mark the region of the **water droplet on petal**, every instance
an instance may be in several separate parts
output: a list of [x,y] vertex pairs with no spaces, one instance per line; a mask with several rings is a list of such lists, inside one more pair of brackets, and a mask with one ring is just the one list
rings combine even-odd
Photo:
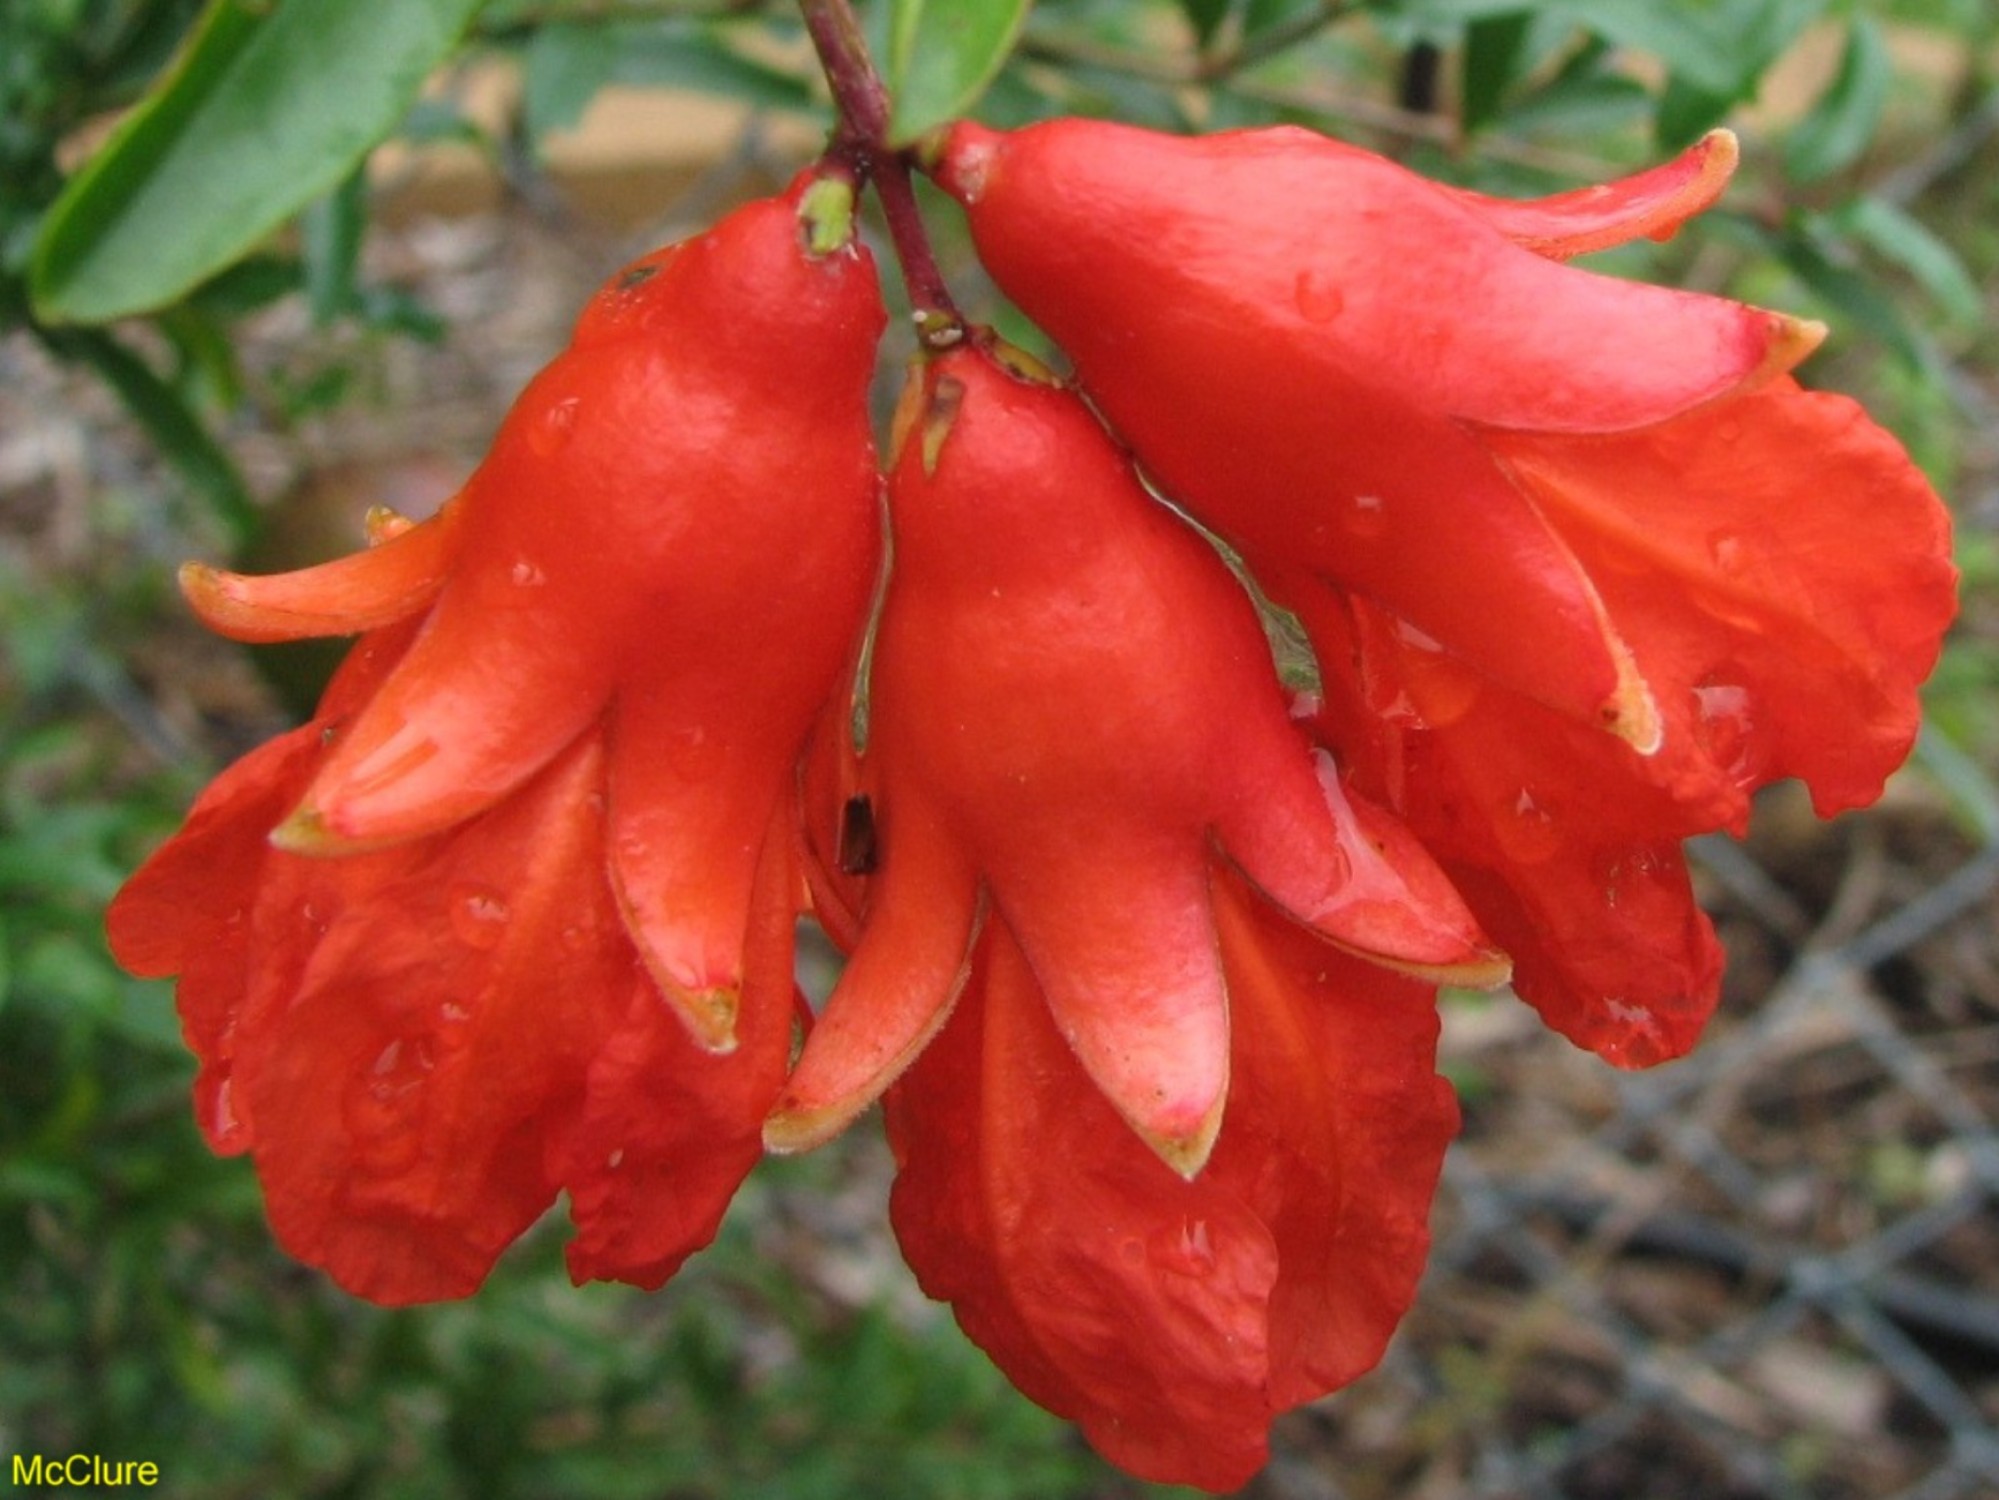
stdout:
[[470,947],[486,950],[496,947],[503,938],[510,913],[504,896],[489,887],[465,883],[453,887],[449,897],[449,918],[455,935]]
[[1747,544],[1741,532],[1722,528],[1710,534],[1708,544],[1709,555],[1716,568],[1727,576],[1739,576],[1748,566]]
[[436,1048],[429,1035],[417,1034],[393,1038],[351,1079],[344,1102],[343,1121],[352,1137],[357,1163],[367,1170],[386,1173],[402,1170],[414,1161],[422,1146],[418,1127],[423,1085],[436,1063]]
[[1192,1278],[1205,1278],[1214,1272],[1217,1261],[1207,1220],[1201,1219],[1186,1219],[1175,1225],[1162,1226],[1148,1238],[1145,1255],[1155,1270]]
[[570,440],[575,430],[580,404],[580,398],[570,397],[551,404],[528,429],[528,442],[531,449],[540,456],[547,457],[561,450]]
[[1406,645],[1416,650],[1431,653],[1440,653],[1445,649],[1441,642],[1407,620],[1397,620],[1395,626],[1396,637]]
[[241,1122],[235,1111],[233,1101],[233,1078],[224,1077],[219,1083],[214,1094],[207,1124],[208,1132],[220,1146],[232,1145],[241,1132]]
[[524,558],[514,561],[509,571],[509,580],[517,586],[527,588],[539,587],[546,582],[545,573],[537,566]]
[[1409,718],[1416,724],[1437,728],[1446,727],[1465,717],[1484,691],[1479,676],[1435,639],[1408,621],[1397,621],[1394,634],[1409,649],[1402,654],[1400,664],[1407,687]]
[[1707,756],[1740,789],[1755,785],[1765,766],[1765,747],[1755,731],[1752,694],[1745,686],[1709,682],[1693,689],[1697,710],[1694,727],[1696,741]]
[[1615,851],[1599,860],[1597,871],[1602,881],[1606,906],[1614,910],[1644,896],[1644,886],[1656,884],[1667,866],[1655,849],[1641,848]]
[[1528,789],[1522,787],[1514,797],[1496,809],[1493,823],[1495,835],[1506,855],[1520,864],[1539,864],[1553,857],[1564,841],[1564,836],[1551,810]]
[[1347,531],[1358,537],[1372,537],[1381,534],[1387,523],[1386,503],[1382,496],[1375,494],[1355,494],[1343,516]]
[[1326,270],[1306,269],[1298,274],[1294,288],[1294,299],[1298,312],[1306,321],[1321,325],[1332,322],[1342,313],[1345,303],[1344,293],[1335,277]]

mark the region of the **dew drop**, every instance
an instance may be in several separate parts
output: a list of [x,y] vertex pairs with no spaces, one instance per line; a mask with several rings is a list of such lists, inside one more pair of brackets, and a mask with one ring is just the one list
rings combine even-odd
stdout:
[[1703,752],[1728,775],[1736,787],[1745,789],[1754,784],[1763,768],[1762,747],[1755,732],[1752,696],[1748,688],[1738,685],[1710,682],[1693,689],[1696,702],[1695,737]]
[[1462,719],[1482,696],[1483,688],[1480,678],[1432,636],[1404,619],[1396,622],[1395,637],[1407,648],[1399,664],[1407,684],[1409,719],[1412,724],[1442,729]]
[[539,420],[528,428],[528,442],[533,452],[544,457],[552,455],[568,444],[576,428],[580,399],[574,396],[556,402],[544,410]]
[[1536,864],[1551,859],[1563,843],[1563,834],[1550,810],[1526,788],[1522,788],[1515,796],[1497,809],[1494,824],[1495,835],[1508,857],[1521,864]]
[[1371,537],[1380,535],[1387,525],[1386,505],[1382,496],[1374,494],[1355,494],[1343,515],[1346,529],[1355,536]]
[[241,1132],[241,1123],[235,1111],[233,1101],[233,1078],[224,1077],[218,1084],[211,1103],[208,1122],[209,1135],[221,1146],[232,1145]]
[[498,945],[503,937],[510,914],[506,901],[499,893],[488,887],[465,883],[453,887],[449,897],[449,918],[455,935],[473,949],[488,950]]
[[1636,899],[1643,899],[1645,887],[1657,884],[1666,867],[1663,859],[1655,850],[1642,847],[1614,853],[1597,864],[1597,872],[1603,883],[1604,899],[1607,907],[1615,911]]
[[1708,539],[1709,554],[1716,568],[1726,575],[1737,576],[1746,570],[1749,562],[1745,538],[1738,532],[1726,528],[1711,533]]
[[1395,634],[1400,641],[1417,650],[1434,654],[1443,652],[1444,648],[1441,642],[1407,620],[1398,620],[1395,625]]
[[1344,311],[1345,298],[1336,278],[1330,272],[1306,268],[1297,275],[1294,288],[1294,301],[1300,316],[1310,323],[1324,325],[1336,319]]
[[400,1171],[414,1161],[421,1148],[421,1133],[415,1128],[421,1107],[422,1086],[437,1061],[434,1044],[428,1036],[419,1034],[392,1038],[371,1061],[351,1078],[344,1100],[343,1119],[349,1133],[357,1164],[372,1172]]
[[1217,1261],[1208,1224],[1205,1219],[1187,1219],[1176,1225],[1163,1226],[1148,1237],[1145,1256],[1155,1270],[1192,1278],[1205,1278],[1214,1272]]
[[509,571],[509,579],[514,585],[525,588],[539,587],[546,582],[545,573],[537,566],[524,558],[514,561]]

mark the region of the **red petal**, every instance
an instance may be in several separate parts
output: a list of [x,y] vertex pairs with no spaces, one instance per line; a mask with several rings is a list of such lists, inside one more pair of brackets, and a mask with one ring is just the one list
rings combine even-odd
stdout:
[[782,1084],[791,1049],[792,965],[796,880],[788,802],[772,818],[757,874],[734,1053],[721,1058],[699,1047],[648,986],[635,987],[617,1028],[589,1068],[585,1104],[577,1128],[564,1145],[560,1175],[568,1187],[577,1234],[566,1252],[573,1280],[616,1279],[656,1289],[695,1251],[710,1242],[737,1187],[762,1154],[761,1125]]
[[1031,877],[996,887],[998,908],[1027,958],[1060,1031],[1095,1084],[1144,1142],[1181,1176],[1192,1177],[1205,1164],[1220,1125],[1228,1086],[1228,1001],[1208,898],[1204,850],[1188,847],[1179,828],[1151,840],[1108,841],[1102,834],[1046,850]]
[[1327,583],[1371,597],[1493,678],[1641,744],[1652,730],[1624,648],[1589,577],[1568,547],[1475,439],[1450,422],[1399,408],[1353,382],[1336,391],[1267,393],[1227,414],[1218,433],[1204,434],[1169,410],[1214,412],[1219,401],[1210,381],[1235,377],[1193,366],[1157,381],[1143,406],[1099,390],[1111,419],[1136,443],[1160,484],[1238,546],[1273,598],[1296,610]]
[[733,703],[713,708],[674,691],[672,685],[627,686],[618,697],[613,719],[610,794],[611,871],[629,930],[663,992],[703,1047],[721,1053],[735,1046],[734,1023],[743,976],[743,948],[760,848],[773,807],[783,800],[796,746],[755,737],[760,726],[739,721],[757,706],[756,693],[737,688]]
[[1620,245],[1641,236],[1667,239],[1684,221],[1708,209],[1721,197],[1739,161],[1739,144],[1729,130],[1713,130],[1674,160],[1619,180],[1526,201],[1497,198],[1455,187],[1446,190],[1518,245],[1553,259],[1564,259]]
[[1477,986],[1504,983],[1507,960],[1487,943],[1463,901],[1424,846],[1394,816],[1351,794],[1323,753],[1315,770],[1302,754],[1274,764],[1243,768],[1245,784],[1256,789],[1221,825],[1222,846],[1267,896],[1332,942],[1371,960],[1437,981]]
[[608,652],[579,633],[572,616],[533,609],[534,582],[497,581],[483,573],[453,579],[407,653],[340,737],[301,805],[277,836],[283,846],[302,853],[328,854],[378,846],[437,832],[493,805],[537,771],[584,730],[609,699]]
[[321,748],[318,728],[309,725],[264,745],[226,770],[200,795],[183,826],[123,886],[106,912],[106,933],[113,956],[127,970],[144,977],[180,976],[175,995],[185,1040],[201,1063],[194,1089],[196,1120],[214,1151],[229,1155],[249,1148],[249,1133],[232,1097],[236,1025],[252,981],[251,916],[272,853],[265,837],[307,781]]
[[1462,866],[1453,871],[1484,923],[1514,957],[1514,988],[1556,1031],[1621,1068],[1646,1068],[1688,1053],[1695,1044],[1718,1003],[1724,956],[1708,920],[1695,901],[1682,851],[1675,843],[1637,846],[1578,842],[1535,865],[1496,869]]
[[1254,1214],[1206,1174],[1190,1183],[1174,1173],[1131,1133],[1081,1072],[1011,940],[995,924],[981,950],[980,974],[946,1028],[890,1095],[891,1121],[906,1150],[890,1206],[905,1255],[928,1295],[952,1302],[961,1324],[1028,1396],[1078,1424],[1107,1457],[1141,1477],[1232,1489],[1248,1479],[1265,1459],[1267,1303],[1278,1273],[1277,1246]]
[[1493,438],[1496,447],[1591,569],[1656,693],[1666,724],[1666,744],[1654,774],[1680,777],[1676,796],[1718,800],[1738,822],[1752,788],[1791,774],[1806,780],[1823,814],[1868,803],[1905,755],[1918,725],[1917,685],[1932,667],[1955,606],[1948,514],[1900,446],[1847,398],[1801,391],[1788,384],[1641,433],[1596,442],[1516,435]]
[[1437,1025],[1433,990],[1328,951],[1232,880],[1217,883],[1215,911],[1234,1004],[1237,1085],[1212,1170],[1254,1205],[1276,1240],[1282,1271],[1270,1299],[1270,1404],[1278,1411],[1348,1383],[1378,1363],[1399,1320],[1413,1300],[1429,1245],[1427,1220],[1445,1150],[1457,1130],[1458,1112],[1450,1087],[1433,1072]]
[[428,605],[440,589],[458,543],[457,505],[448,505],[433,518],[417,526],[396,530],[368,549],[307,569],[257,578],[190,563],[180,571],[180,585],[193,608],[208,628],[238,641],[267,642],[356,633],[396,623]]
[[182,825],[124,884],[106,911],[106,932],[113,957],[129,972],[148,979],[173,975],[215,943],[215,934],[246,917],[262,865],[270,851],[265,838],[310,773],[321,740],[316,726],[305,726],[265,744],[227,768],[200,794]]
[[1456,1108],[1431,1066],[1437,1026],[1430,991],[1329,951],[1229,881],[1216,888],[1217,917],[1237,1012],[1231,1102],[1209,1166],[1191,1183],[1164,1169],[1113,1117],[1054,1033],[1026,967],[998,926],[981,952],[979,975],[951,1023],[887,1098],[901,1168],[891,1205],[898,1237],[926,1292],[952,1302],[963,1327],[1030,1397],[1077,1422],[1105,1456],[1144,1478],[1231,1490],[1263,1464],[1266,1426],[1277,1411],[1321,1394],[1372,1366],[1413,1295],[1427,1246],[1426,1216]]
[[763,1136],[769,1149],[782,1152],[807,1149],[835,1136],[909,1065],[947,1018],[963,987],[983,905],[974,877],[943,828],[912,801],[900,801],[884,831],[885,864],[873,880],[862,934],[766,1125]]
[[1515,694],[1456,676],[1399,643],[1392,626],[1357,604],[1348,626],[1329,610],[1310,621],[1327,688],[1322,728],[1362,786],[1391,803],[1440,861],[1487,933],[1513,956],[1515,987],[1564,1035],[1626,1066],[1661,1060],[1690,1047],[1717,998],[1720,960],[1710,931],[1692,901],[1676,841],[1715,824],[1721,810],[1709,803],[1681,804],[1655,782],[1653,763],[1612,737],[1594,733]]
[[289,862],[345,888],[287,1009],[268,1022],[269,1040],[241,1061],[240,1082],[254,1110],[257,1161],[274,1230],[287,1249],[371,1301],[401,1303],[465,1295],[478,1286],[497,1254],[551,1202],[557,1185],[543,1141],[577,1107],[588,1062],[644,979],[604,883],[601,814],[591,803],[602,777],[602,754],[587,740],[493,813],[441,840],[350,860]]

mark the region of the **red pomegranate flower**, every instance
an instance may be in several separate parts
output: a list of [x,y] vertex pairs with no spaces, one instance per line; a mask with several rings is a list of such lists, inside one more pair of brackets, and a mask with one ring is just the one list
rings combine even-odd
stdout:
[[[973,347],[928,362],[905,395],[889,488],[894,560],[867,676],[867,743],[844,790],[873,808],[878,863],[854,912],[852,883],[822,874],[819,910],[853,950],[765,1133],[782,1150],[831,1135],[883,1088],[900,1163],[894,1222],[916,1274],[1031,1397],[1078,1422],[1109,1457],[1142,1475],[1230,1487],[1259,1466],[1271,1417],[1371,1368],[1413,1293],[1427,1244],[1426,1213],[1456,1109],[1433,1069],[1435,978],[1494,983],[1506,972],[1434,865],[1398,822],[1346,788],[1291,721],[1253,605],[1210,545],[1142,490],[1123,455],[1077,398],[1012,359]],[[834,806],[836,749],[815,757],[814,802]]]
[[188,568],[186,591],[209,623],[243,640],[367,631],[312,724],[256,752],[218,778],[178,834],[123,889],[108,919],[115,953],[137,973],[178,974],[187,1035],[203,1062],[197,1107],[214,1145],[255,1154],[280,1240],[363,1296],[399,1302],[470,1292],[505,1245],[566,1186],[579,1225],[571,1271],[657,1284],[706,1238],[760,1149],[759,1130],[789,1060],[792,926],[797,904],[795,762],[862,623],[876,568],[879,499],[865,399],[883,315],[865,251],[814,247],[824,196],[804,177],[787,196],[745,206],[706,234],[638,261],[597,294],[567,350],[528,387],[469,483],[438,517],[325,567],[263,580]]
[[1333,944],[1409,971],[1493,983],[1505,972],[1432,862],[1395,820],[1350,794],[1292,725],[1252,603],[1211,547],[1148,496],[1090,412],[1069,392],[970,348],[921,366],[904,401],[889,489],[894,561],[868,674],[868,740],[858,783],[876,815],[881,855],[853,957],[806,1046],[766,1135],[775,1147],[805,1147],[831,1135],[884,1089],[943,1021],[962,984],[982,920],[1004,926],[1019,943],[1063,1034],[1098,1087],[1148,1143],[1186,1176],[1197,1172],[1212,1145],[1227,1094],[1228,1011],[1209,891],[1218,848],[1270,897]]
[[966,205],[983,264],[1074,360],[1078,381],[1161,488],[1238,547],[1265,590],[1308,622],[1328,689],[1322,729],[1354,783],[1405,816],[1517,962],[1516,987],[1567,1035],[1622,1064],[1650,1063],[1690,1047],[1717,998],[1718,949],[1692,898],[1677,844],[1691,833],[1741,825],[1752,789],[1785,774],[1804,777],[1824,812],[1867,802],[1907,752],[1917,725],[1916,685],[1932,666],[1954,603],[1946,512],[1900,448],[1845,399],[1803,393],[1784,374],[1819,341],[1819,327],[1724,300],[1613,280],[1559,263],[1564,257],[1671,228],[1714,200],[1733,163],[1733,140],[1716,135],[1677,162],[1612,187],[1518,205],[1437,186],[1368,153],[1292,128],[1183,138],[1071,119],[1004,134],[958,125],[941,152],[939,179]]

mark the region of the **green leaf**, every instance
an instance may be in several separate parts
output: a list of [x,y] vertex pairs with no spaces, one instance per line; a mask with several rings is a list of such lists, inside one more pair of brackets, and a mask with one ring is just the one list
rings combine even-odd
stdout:
[[[1275,27],[1284,26],[1302,21],[1307,14],[1320,8],[1322,0],[1248,0],[1244,13],[1243,36],[1247,40]],[[1492,3],[1511,4],[1517,0],[1492,0]]]
[[538,147],[551,133],[575,126],[598,91],[609,85],[694,88],[767,108],[808,110],[814,107],[809,86],[800,76],[786,73],[731,49],[715,31],[671,21],[602,25],[551,25],[539,29],[525,48],[522,112],[529,137]]
[[1862,246],[1906,272],[1960,332],[1969,333],[1981,327],[1986,317],[1980,287],[1954,249],[1904,210],[1885,199],[1870,196],[1854,200],[1830,216],[1833,225]]
[[1467,131],[1476,131],[1494,122],[1519,75],[1533,23],[1533,13],[1523,10],[1475,20],[1466,27],[1461,92],[1462,124]]
[[1808,114],[1790,131],[1784,151],[1788,175],[1796,181],[1809,182],[1824,178],[1852,164],[1867,147],[1879,126],[1893,79],[1893,63],[1878,25],[1866,15],[1853,18],[1836,76]]
[[890,136],[893,143],[905,146],[931,128],[964,114],[994,77],[1010,52],[1031,5],[1031,0],[892,0],[887,81],[892,99]]
[[1910,370],[1919,372],[1934,368],[1935,358],[1931,344],[1875,279],[1854,268],[1852,250],[1829,217],[1807,213],[1800,216],[1781,242],[1780,255],[1786,266],[1836,313],[1893,352]]
[[29,275],[36,313],[44,322],[100,322],[164,306],[248,252],[289,216],[342,180],[403,117],[432,69],[446,57],[481,0],[212,0],[188,44],[162,81],[64,191],[43,226]]
[[1715,90],[1701,87],[1677,75],[1670,78],[1656,106],[1654,117],[1654,137],[1661,152],[1672,153],[1685,148],[1722,121],[1737,102],[1737,95],[1731,90]]
[[359,257],[367,218],[367,191],[365,173],[357,168],[332,192],[307,205],[300,220],[303,273],[314,326],[324,328],[348,310],[356,300]]
[[41,329],[43,340],[58,357],[87,364],[108,384],[182,477],[214,510],[240,546],[258,529],[259,516],[236,467],[178,394],[135,354],[102,330]]
[[1210,41],[1230,11],[1232,0],[1181,0],[1181,8],[1194,32],[1198,43],[1204,46]]

